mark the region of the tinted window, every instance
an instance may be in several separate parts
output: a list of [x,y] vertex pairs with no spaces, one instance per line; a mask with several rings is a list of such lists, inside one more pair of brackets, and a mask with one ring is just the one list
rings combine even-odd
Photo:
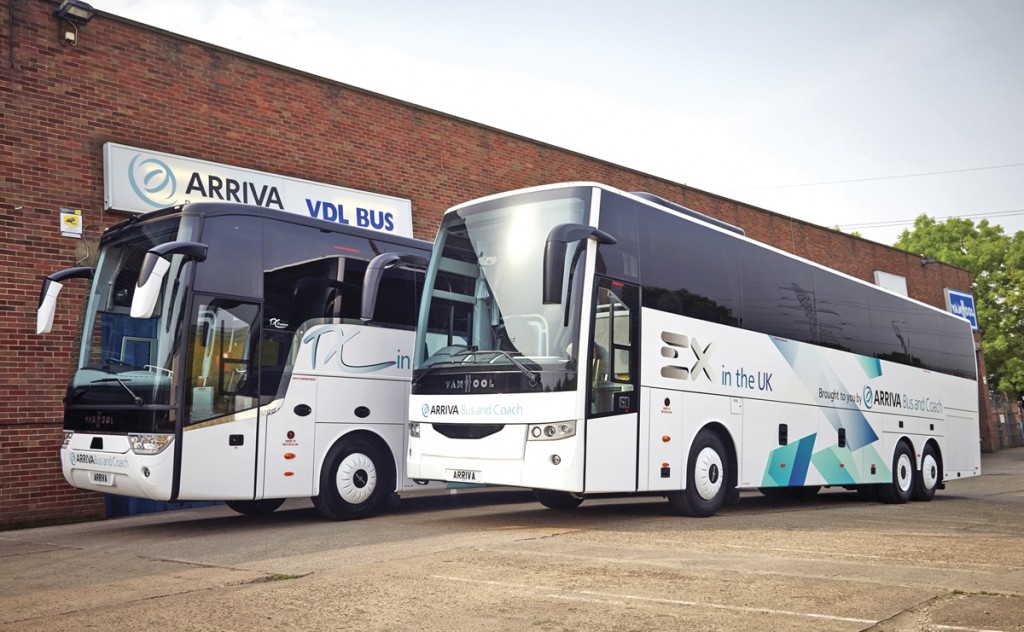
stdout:
[[976,379],[974,337],[967,335],[967,327],[961,322],[946,315],[912,303],[908,308],[908,342],[912,356],[924,366],[930,369]]
[[882,292],[872,292],[869,298],[873,353],[874,357],[899,363],[920,365],[920,361],[913,361],[909,345],[910,325],[908,318],[905,301],[895,296]]
[[[976,379],[973,341],[956,322],[941,313],[825,269],[668,213],[637,208],[636,217],[643,289],[643,306],[655,309],[863,355]],[[616,225],[602,206],[602,227]],[[604,268],[611,268],[614,257],[604,256]]]
[[[306,321],[322,319],[359,324],[363,282],[368,263],[386,244],[377,244],[361,237],[284,222],[268,220],[265,225],[263,282],[265,295],[264,326],[282,331],[297,331]],[[401,292],[401,271],[387,274],[381,289],[382,296],[392,297]]]
[[798,341],[816,342],[820,338],[819,307],[810,268],[804,263],[790,259],[779,253],[743,243],[740,262],[743,284],[743,324],[745,328]]
[[400,268],[393,268],[385,272],[379,287],[373,324],[386,327],[410,330],[415,330],[420,298],[422,291],[424,272]]
[[221,295],[230,295],[257,298],[261,296],[262,281],[261,272],[264,268],[263,258],[262,221],[258,218],[242,216],[215,216],[204,219],[202,235],[202,242],[210,246],[206,260],[197,266],[196,277],[196,290]]
[[811,272],[814,280],[815,296],[816,341],[819,345],[869,356],[873,356],[873,352],[870,315],[868,300],[869,288],[846,278],[837,276],[829,271],[813,268]]
[[313,227],[268,219],[265,223],[264,249],[265,269],[270,270],[292,265],[297,262],[330,257],[349,257],[368,261],[376,255],[367,239]]
[[635,281],[639,279],[639,267],[636,212],[651,210],[632,201],[602,190],[599,228],[616,239],[616,244],[599,246],[596,267],[598,273],[626,280]]
[[672,214],[645,207],[638,210],[638,232],[640,252],[645,254],[642,265],[643,306],[723,324],[736,325],[739,321],[740,292],[735,239]]

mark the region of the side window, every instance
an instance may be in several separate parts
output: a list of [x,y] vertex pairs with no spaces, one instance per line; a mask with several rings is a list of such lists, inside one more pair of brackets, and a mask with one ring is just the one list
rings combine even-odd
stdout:
[[[450,347],[465,347],[472,336],[475,298],[476,269],[471,265],[461,261],[462,250],[453,247],[454,238],[450,235],[444,249],[445,257],[439,265],[431,300],[429,313],[425,314],[426,328],[424,358],[435,362],[434,356],[437,352]],[[443,354],[436,359],[446,359],[448,354]],[[455,349],[448,349],[449,354]],[[467,252],[472,253],[471,248]]]
[[229,299],[197,297],[189,333],[187,415],[188,425],[256,407],[259,384],[258,365],[255,361],[255,351],[258,347],[260,333],[258,305]]
[[638,207],[637,203],[606,191],[602,193],[600,224],[600,228],[617,239],[615,244],[599,246],[597,256],[597,273],[637,282],[640,277],[636,215],[637,211],[643,212],[651,209]]
[[854,281],[837,276],[825,270],[812,269],[814,288],[814,321],[817,332],[814,341],[818,345],[869,356],[873,355],[868,289]]
[[263,339],[260,349],[260,363],[262,367],[262,381],[260,393],[266,397],[264,403],[284,394],[280,390],[296,333],[309,321],[359,323],[362,282],[367,265],[366,261],[340,256],[328,256],[304,261],[266,271],[264,275],[264,296]]
[[644,307],[736,327],[740,322],[742,297],[736,239],[689,219],[651,209],[639,224],[639,250],[645,254],[642,274],[644,289]]
[[819,323],[833,324],[821,310],[828,309],[826,305],[820,304],[815,289],[811,266],[773,251],[748,245],[740,251],[740,268],[743,301],[742,326],[747,329],[796,341],[818,344],[821,338]]
[[592,416],[632,412],[637,409],[636,395],[637,357],[636,351],[638,338],[638,293],[636,287],[617,281],[600,278],[595,289],[595,305],[591,347],[589,356],[590,386],[589,390],[590,412]]
[[943,314],[918,305],[908,306],[908,318],[913,324],[913,329],[909,333],[909,342],[913,358],[918,359],[925,368],[974,379],[974,347],[972,338],[963,336],[963,324]]
[[263,220],[250,216],[208,216],[203,222],[202,241],[212,246],[208,252],[207,259],[196,267],[195,290],[221,295],[230,295],[257,298],[260,294],[260,271],[264,270]]
[[266,326],[282,330],[294,331],[307,321],[317,319],[336,319],[358,323],[363,278],[367,265],[365,261],[341,257],[327,257],[303,262],[264,272],[264,297],[266,305]]
[[907,305],[902,299],[880,292],[874,292],[870,298],[870,317],[872,326],[874,357],[903,364],[920,366],[920,360],[915,361],[911,348],[913,323],[908,320]]

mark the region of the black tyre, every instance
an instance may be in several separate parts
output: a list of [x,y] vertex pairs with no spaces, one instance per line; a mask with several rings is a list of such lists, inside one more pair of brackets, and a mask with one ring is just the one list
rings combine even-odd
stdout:
[[374,515],[384,506],[394,490],[395,475],[391,462],[375,444],[363,438],[357,437],[338,441],[328,453],[320,476],[320,494],[313,498],[314,507],[325,517],[336,520],[360,519]]
[[687,482],[686,489],[669,493],[668,500],[673,511],[680,514],[696,517],[708,517],[717,512],[725,501],[732,487],[729,477],[729,456],[720,437],[712,431],[705,429],[699,432],[690,450],[687,468]]
[[551,509],[564,510],[573,509],[579,506],[583,502],[583,498],[574,495],[568,492],[538,489],[533,490],[536,500],[546,507]]
[[272,513],[282,505],[285,499],[262,499],[264,500],[230,501],[225,501],[225,504],[231,509],[238,513],[246,515],[263,515]]
[[882,484],[878,486],[878,496],[882,502],[890,504],[902,504],[908,502],[912,495],[916,480],[914,458],[913,453],[906,443],[900,442],[896,447],[891,468],[893,479],[891,483]]
[[934,496],[943,476],[941,463],[932,445],[928,444],[924,447],[921,457],[921,467],[916,477],[911,498],[916,501],[930,501]]

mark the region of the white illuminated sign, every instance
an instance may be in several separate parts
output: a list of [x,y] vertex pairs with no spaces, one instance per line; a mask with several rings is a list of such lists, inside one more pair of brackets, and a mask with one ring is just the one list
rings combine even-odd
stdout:
[[409,237],[413,236],[411,200],[330,185],[112,143],[104,143],[104,182],[105,208],[140,213],[185,203],[203,201],[222,201],[256,205],[341,224],[376,230]]

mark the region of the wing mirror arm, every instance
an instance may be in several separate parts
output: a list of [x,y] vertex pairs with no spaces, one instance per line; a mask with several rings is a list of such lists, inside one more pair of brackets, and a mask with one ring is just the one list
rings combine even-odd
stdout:
[[565,270],[565,260],[568,244],[592,238],[599,244],[610,245],[617,243],[616,238],[606,232],[591,226],[580,224],[567,223],[555,226],[549,233],[545,246],[543,268],[543,280],[542,299],[544,304],[561,304],[563,299],[563,278]]
[[169,257],[178,254],[184,255],[188,259],[198,261],[204,261],[207,257],[209,247],[203,243],[186,241],[173,241],[151,248],[146,254],[141,267],[132,301],[130,315],[135,318],[150,318],[155,310],[163,280],[170,267]]
[[429,260],[421,256],[408,253],[382,253],[370,261],[365,274],[362,292],[361,302],[360,319],[365,322],[373,321],[380,284],[387,269],[398,268],[421,270],[426,269]]
[[95,267],[72,267],[51,274],[45,277],[42,284],[37,311],[37,321],[36,334],[47,334],[51,331],[55,314],[57,299],[63,287],[63,280],[78,278],[93,279],[95,272]]

